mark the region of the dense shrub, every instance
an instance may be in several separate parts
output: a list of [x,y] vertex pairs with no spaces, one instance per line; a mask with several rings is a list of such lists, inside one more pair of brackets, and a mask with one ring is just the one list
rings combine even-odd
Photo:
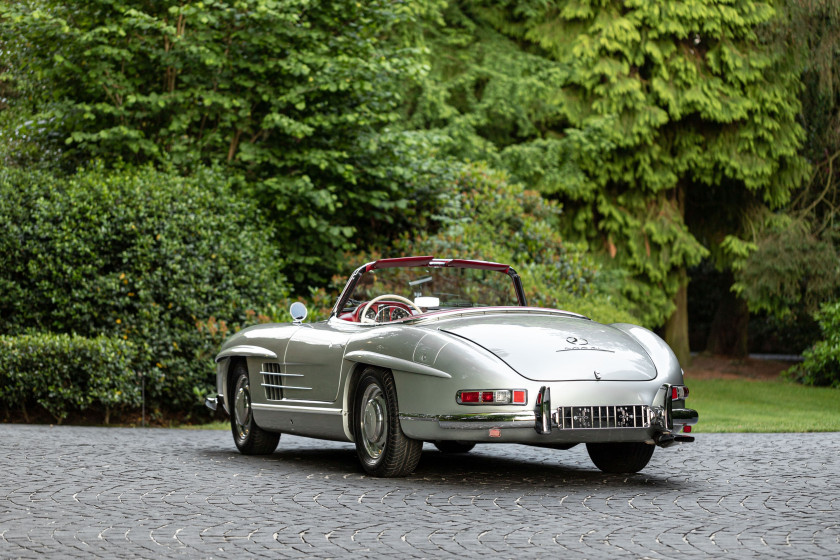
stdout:
[[98,165],[65,177],[42,172],[0,168],[0,287],[0,334],[13,335],[26,331],[72,333],[87,337],[105,335],[133,342],[137,371],[145,375],[148,397],[160,405],[189,409],[213,383],[212,357],[219,340],[197,327],[211,316],[232,326],[249,320],[248,311],[285,296],[279,258],[269,241],[272,234],[253,205],[234,197],[222,176],[206,168],[187,178],[146,167],[107,171]]
[[840,301],[824,304],[815,316],[822,330],[823,338],[803,353],[804,361],[788,371],[793,377],[807,385],[840,387]]
[[29,419],[27,412],[34,403],[42,406],[60,423],[70,411],[83,411],[92,407],[104,409],[106,424],[110,412],[116,408],[139,405],[141,397],[140,381],[132,367],[133,347],[122,339],[103,336],[88,339],[77,335],[38,333],[18,336],[0,336],[0,386],[4,387],[0,394],[0,400],[8,409],[20,411],[25,419]]

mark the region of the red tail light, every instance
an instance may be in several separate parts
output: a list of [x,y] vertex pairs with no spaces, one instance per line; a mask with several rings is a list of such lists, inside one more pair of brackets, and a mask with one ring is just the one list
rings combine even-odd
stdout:
[[464,391],[459,394],[459,399],[461,403],[480,403],[480,393],[477,391]]
[[480,390],[461,390],[456,393],[456,401],[458,404],[481,405],[497,405],[512,404],[523,405],[527,404],[527,391],[522,389],[484,389]]

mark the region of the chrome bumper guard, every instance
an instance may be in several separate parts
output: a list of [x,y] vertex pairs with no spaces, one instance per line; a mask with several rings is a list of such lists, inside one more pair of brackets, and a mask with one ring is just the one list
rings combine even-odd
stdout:
[[539,391],[535,413],[535,431],[540,434],[549,434],[553,429],[564,430],[586,430],[640,428],[653,428],[657,430],[653,441],[664,448],[676,442],[694,442],[694,437],[690,436],[674,434],[675,424],[681,426],[695,424],[699,418],[698,412],[690,409],[674,409],[671,395],[671,385],[665,383],[658,391],[651,405],[572,406],[562,406],[552,410],[549,387],[543,386]]
[[211,410],[216,411],[218,407],[224,405],[224,399],[223,395],[217,395],[213,396],[207,396],[205,399],[205,406]]

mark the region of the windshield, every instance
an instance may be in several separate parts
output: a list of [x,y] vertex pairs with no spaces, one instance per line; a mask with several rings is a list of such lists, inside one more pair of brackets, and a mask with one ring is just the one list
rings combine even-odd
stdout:
[[[502,271],[471,268],[428,266],[415,267],[385,268],[370,270],[363,273],[356,283],[353,292],[345,302],[340,313],[342,319],[365,322],[362,318],[366,315],[378,322],[391,321],[426,312],[447,309],[495,306],[519,306],[513,279]],[[386,295],[369,307],[366,314],[362,312],[367,304]]]

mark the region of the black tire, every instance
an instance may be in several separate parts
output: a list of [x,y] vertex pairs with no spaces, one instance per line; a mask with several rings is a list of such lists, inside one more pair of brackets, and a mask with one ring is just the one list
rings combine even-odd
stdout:
[[435,440],[433,443],[437,449],[443,453],[454,454],[460,454],[467,453],[473,449],[477,445],[473,442],[466,442],[451,440]]
[[250,384],[247,367],[244,362],[239,361],[234,366],[231,375],[229,398],[231,429],[236,446],[241,453],[247,455],[266,455],[274,452],[280,439],[280,434],[266,431],[259,427],[256,423],[253,416],[251,406]]
[[587,450],[592,461],[601,471],[608,473],[635,473],[643,469],[648,463],[652,456],[655,446],[647,443],[627,442],[617,443],[586,443]]
[[356,387],[354,402],[353,430],[357,453],[364,470],[371,475],[379,477],[400,477],[410,475],[418,464],[422,451],[423,441],[408,438],[401,430],[396,390],[393,378],[390,372],[368,367],[361,375]]

